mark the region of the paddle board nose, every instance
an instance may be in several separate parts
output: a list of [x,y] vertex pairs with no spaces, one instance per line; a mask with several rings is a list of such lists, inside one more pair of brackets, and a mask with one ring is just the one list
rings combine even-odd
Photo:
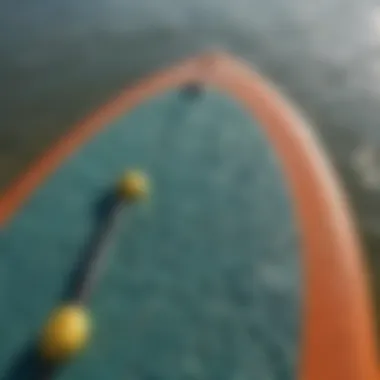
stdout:
[[[25,175],[0,201],[1,229],[0,246],[0,308],[0,372],[8,380],[35,377],[70,379],[134,378],[139,379],[232,379],[371,380],[376,378],[376,356],[370,305],[359,245],[338,185],[324,156],[309,129],[262,78],[240,62],[224,55],[215,54],[194,59],[151,77],[129,90],[78,126]],[[101,264],[102,274],[96,287],[83,298],[75,298],[76,304],[59,310],[46,337],[50,348],[76,351],[87,337],[87,316],[78,303],[90,310],[94,329],[90,340],[81,354],[57,367],[41,360],[37,347],[41,329],[52,310],[67,301],[73,273],[87,252],[109,252]],[[144,200],[118,208],[113,195],[116,183],[119,195]],[[125,170],[137,170],[132,176],[123,177]],[[109,217],[118,215],[114,229]],[[59,336],[59,345],[50,342]]]

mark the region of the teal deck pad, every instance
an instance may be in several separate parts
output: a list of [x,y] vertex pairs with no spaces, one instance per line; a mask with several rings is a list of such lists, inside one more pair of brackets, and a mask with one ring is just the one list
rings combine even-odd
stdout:
[[298,370],[301,318],[301,257],[297,225],[281,164],[258,123],[233,99],[210,88],[193,98],[175,89],[151,99],[116,119],[74,152],[37,190],[0,233],[0,380],[31,380],[35,368],[27,352],[52,310],[59,305],[66,288],[69,275],[96,227],[98,203],[126,170],[137,168],[148,173],[152,186],[152,194],[146,202],[124,210],[121,222],[114,234],[104,274],[91,299],[90,306],[95,325],[94,334],[87,349],[62,369],[55,378],[65,380],[253,380],[296,380]]

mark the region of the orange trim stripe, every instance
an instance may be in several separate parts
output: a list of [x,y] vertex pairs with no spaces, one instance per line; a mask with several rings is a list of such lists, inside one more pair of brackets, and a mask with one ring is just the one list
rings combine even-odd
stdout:
[[243,64],[223,54],[214,54],[200,57],[149,78],[124,94],[79,125],[10,189],[0,201],[0,224],[5,223],[46,177],[58,167],[62,161],[114,118],[124,113],[154,94],[169,88],[194,80],[210,83],[228,92],[243,104],[251,115],[260,121],[263,128],[278,153],[290,185],[302,235],[305,281],[304,320],[299,378],[303,380],[373,380],[378,379],[372,310],[361,259],[361,249],[345,202],[331,170],[310,131],[291,109],[262,78]]

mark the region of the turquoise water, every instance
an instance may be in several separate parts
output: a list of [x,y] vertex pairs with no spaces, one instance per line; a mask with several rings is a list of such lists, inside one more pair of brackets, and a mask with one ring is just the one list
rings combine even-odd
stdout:
[[380,247],[380,223],[379,180],[366,180],[370,167],[374,167],[372,177],[378,176],[380,136],[380,59],[379,55],[380,33],[378,3],[371,0],[325,0],[317,2],[313,0],[235,0],[148,0],[137,2],[129,0],[66,0],[2,0],[1,4],[0,25],[0,187],[4,187],[33,158],[68,128],[74,122],[102,103],[120,89],[152,70],[189,55],[212,48],[228,49],[253,63],[295,101],[314,123],[318,131],[323,137],[331,157],[339,169],[353,202],[361,229],[375,266],[378,260],[376,253]]

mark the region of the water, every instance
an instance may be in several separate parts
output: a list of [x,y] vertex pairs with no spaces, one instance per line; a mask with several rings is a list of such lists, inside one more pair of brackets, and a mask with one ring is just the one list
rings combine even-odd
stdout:
[[[27,0],[1,0],[0,21],[0,188],[4,188],[31,160],[76,121],[101,104],[119,90],[152,70],[166,65],[186,56],[212,48],[223,48],[243,57],[254,64],[277,84],[303,111],[316,127],[344,181],[357,216],[362,235],[367,247],[373,275],[379,271],[380,225],[380,158],[380,4],[370,0],[268,0],[264,2],[259,0],[146,0],[138,2],[127,0]],[[380,292],[380,282],[373,276],[375,288]]]

